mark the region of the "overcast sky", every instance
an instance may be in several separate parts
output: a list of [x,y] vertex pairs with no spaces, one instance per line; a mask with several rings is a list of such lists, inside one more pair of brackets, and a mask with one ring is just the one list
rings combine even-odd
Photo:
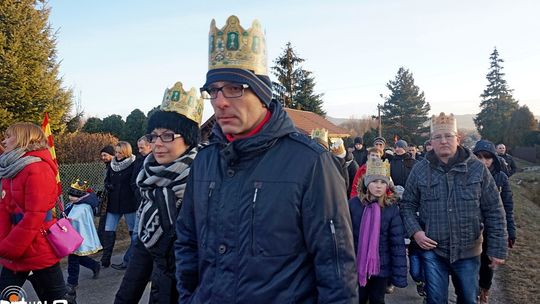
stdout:
[[[540,0],[503,0],[446,1],[418,0],[284,1],[280,0],[266,1],[168,1],[156,0],[108,1],[100,0],[86,1],[50,0],[50,23],[57,32],[57,48],[64,85],[73,89],[87,116],[105,117],[111,114],[121,114],[124,118],[136,107],[145,113],[161,102],[165,88],[170,87],[177,81],[182,81],[185,87],[200,87],[204,82],[207,66],[207,37],[211,20],[215,18],[217,27],[222,27],[230,14],[238,15],[244,29],[250,27],[253,20],[258,18],[266,32],[269,64],[280,55],[286,43],[290,41],[299,56],[305,59],[304,68],[313,72],[317,83],[315,92],[324,94],[324,108],[329,116],[345,118],[376,114],[376,104],[383,101],[379,94],[388,95],[387,82],[394,79],[399,68],[403,66],[412,72],[416,83],[431,105],[431,114],[443,111],[458,114],[477,114],[481,95],[487,84],[486,76],[489,68],[489,56],[496,46],[502,59],[507,81],[520,105],[528,105],[535,115],[540,115],[540,38]],[[206,104],[204,120],[212,114],[211,105]]]

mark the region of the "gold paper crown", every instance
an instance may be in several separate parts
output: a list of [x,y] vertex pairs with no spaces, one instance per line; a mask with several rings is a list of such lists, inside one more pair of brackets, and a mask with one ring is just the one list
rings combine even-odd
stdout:
[[439,116],[437,116],[433,115],[431,119],[431,133],[438,131],[454,132],[457,133],[457,122],[453,114],[452,113],[447,116],[444,112],[441,112]]
[[267,58],[265,36],[258,20],[252,21],[252,27],[246,30],[241,26],[238,17],[232,15],[227,20],[225,26],[221,29],[217,29],[215,20],[213,19],[210,26],[209,39],[209,70],[221,68],[235,68],[251,70],[258,75],[268,75]]
[[88,181],[81,181],[80,179],[76,179],[70,186],[72,188],[82,192],[86,192],[89,186],[88,183]]
[[366,170],[366,176],[370,176],[374,175],[375,176],[390,177],[390,164],[387,159],[383,162],[381,159],[377,159],[369,158],[366,164],[367,169]]
[[330,148],[331,152],[335,155],[340,157],[344,157],[346,153],[343,140],[340,138],[330,138],[330,143],[331,141]]
[[160,109],[164,111],[169,111],[176,112],[183,115],[189,119],[195,122],[200,126],[204,104],[203,103],[203,99],[199,97],[197,91],[194,87],[188,92],[184,90],[181,82],[176,82],[172,88],[166,89]]

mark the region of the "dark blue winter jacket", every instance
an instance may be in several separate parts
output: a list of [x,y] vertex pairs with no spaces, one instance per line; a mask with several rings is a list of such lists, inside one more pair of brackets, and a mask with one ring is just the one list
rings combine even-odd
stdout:
[[[407,286],[407,263],[404,239],[405,235],[401,218],[399,213],[399,209],[397,205],[393,204],[385,207],[381,209],[381,225],[379,243],[380,271],[378,277],[388,278],[393,285],[402,288]],[[358,249],[358,238],[361,221],[365,206],[361,202],[357,196],[349,200],[349,205],[352,223],[354,245],[356,253]]]
[[193,163],[177,225],[177,239],[175,243],[176,273],[181,303],[357,303],[357,279],[351,225],[343,179],[333,156],[307,137],[298,133],[285,111],[274,101],[270,104],[271,118],[258,133],[251,137],[228,142],[216,123],[210,145],[201,150]]

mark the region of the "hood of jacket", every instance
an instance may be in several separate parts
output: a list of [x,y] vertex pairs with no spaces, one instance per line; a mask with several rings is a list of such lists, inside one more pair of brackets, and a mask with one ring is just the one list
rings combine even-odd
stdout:
[[494,171],[496,172],[500,172],[501,170],[501,166],[498,154],[497,153],[494,144],[489,141],[485,140],[479,140],[475,145],[473,149],[473,153],[476,155],[478,152],[483,151],[488,153],[492,156],[493,162]]

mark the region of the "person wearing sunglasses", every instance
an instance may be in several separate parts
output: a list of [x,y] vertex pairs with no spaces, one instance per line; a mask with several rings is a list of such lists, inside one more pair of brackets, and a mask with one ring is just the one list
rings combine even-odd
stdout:
[[[193,163],[177,225],[177,239],[175,243],[177,277],[181,303],[358,303],[357,279],[350,217],[345,189],[345,182],[338,169],[339,164],[329,151],[299,132],[278,101],[272,98],[272,86],[267,69],[264,33],[258,21],[254,21],[251,28],[243,30],[237,16],[230,16],[222,29],[217,29],[213,21],[210,29],[209,70],[201,91],[214,110],[216,121],[208,145],[201,150]],[[242,33],[238,48],[228,49],[228,39]]]
[[137,212],[140,219],[136,225],[138,238],[133,248],[131,260],[127,266],[126,272],[115,298],[115,303],[138,303],[150,277],[151,281],[150,303],[178,303],[175,275],[175,260],[173,244],[176,237],[175,230],[177,216],[182,205],[186,184],[192,163],[197,154],[200,134],[199,127],[202,118],[203,102],[199,97],[195,88],[185,92],[182,83],[178,82],[171,88],[166,90],[162,105],[159,110],[149,117],[145,140],[152,145],[152,153],[148,154],[136,179],[141,196],[141,202]]
[[[516,230],[513,213],[513,197],[507,176],[502,170],[500,157],[498,157],[495,146],[492,142],[485,140],[480,140],[475,145],[473,152],[476,156],[490,171],[496,183],[504,207],[506,219],[506,228],[508,235],[508,247],[512,248],[516,239]],[[481,262],[479,276],[479,284],[480,288],[479,301],[480,304],[487,304],[489,300],[489,291],[491,286],[494,273],[494,269],[490,265],[490,260],[487,254],[487,236],[484,234],[484,240],[482,245],[483,249],[481,256]]]
[[473,155],[471,151],[460,145],[460,139],[457,132],[457,125],[455,116],[442,114],[431,117],[431,143],[434,149],[426,154],[426,158],[415,165],[412,169],[406,184],[401,203],[401,213],[408,236],[413,237],[415,242],[422,250],[421,256],[428,304],[443,303],[448,302],[448,288],[450,275],[454,284],[458,303],[477,303],[478,279],[477,274],[480,268],[480,255],[482,251],[483,231],[487,241],[486,253],[489,258],[491,268],[504,263],[507,253],[507,239],[503,206],[495,182],[486,166]]

